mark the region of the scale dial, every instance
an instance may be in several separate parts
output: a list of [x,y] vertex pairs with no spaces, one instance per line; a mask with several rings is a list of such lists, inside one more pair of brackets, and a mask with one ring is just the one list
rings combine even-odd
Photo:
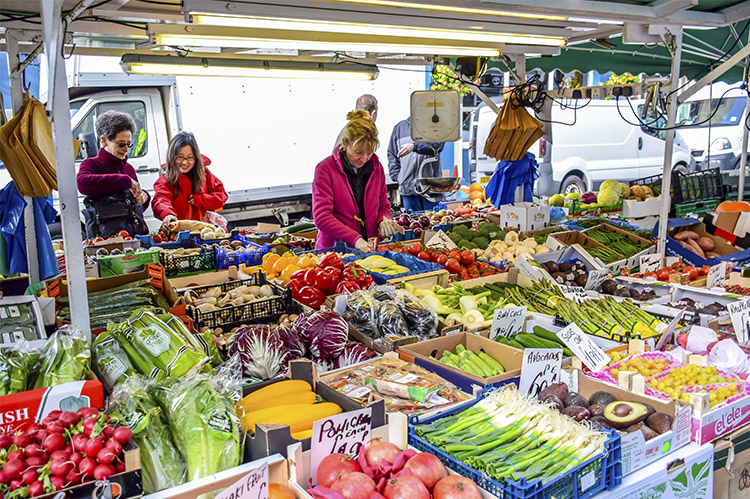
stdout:
[[410,118],[411,126],[411,139],[416,142],[453,142],[459,140],[461,136],[461,96],[457,90],[429,90],[425,91],[416,91],[411,94]]

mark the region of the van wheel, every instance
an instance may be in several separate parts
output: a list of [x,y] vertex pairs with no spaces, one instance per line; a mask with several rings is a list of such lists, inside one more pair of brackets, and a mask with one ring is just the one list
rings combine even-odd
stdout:
[[687,175],[688,174],[688,170],[685,164],[683,163],[679,163],[673,168],[673,172],[676,172],[683,175]]
[[583,179],[579,175],[575,174],[571,174],[566,177],[563,181],[560,190],[562,195],[566,195],[570,193],[577,193],[583,195],[586,191],[586,185]]

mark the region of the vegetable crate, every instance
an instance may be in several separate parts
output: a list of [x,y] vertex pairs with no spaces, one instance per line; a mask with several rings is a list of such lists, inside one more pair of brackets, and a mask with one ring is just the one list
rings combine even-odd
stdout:
[[243,264],[249,266],[260,265],[264,256],[269,250],[269,244],[261,246],[251,242],[245,241],[246,249],[228,250],[224,248],[220,248],[216,249],[216,268],[220,270],[225,270],[232,266],[239,266]]
[[194,242],[199,245],[210,244],[219,244],[223,241],[238,241],[242,242],[244,246],[249,246],[250,242],[244,235],[240,234],[238,230],[234,228],[231,232],[230,237],[225,238],[221,239],[211,240],[203,240],[199,237],[193,237]]
[[192,242],[190,239],[190,231],[182,231],[177,234],[177,238],[174,242],[155,243],[151,235],[135,235],[135,239],[141,242],[142,246],[147,249],[153,247],[157,247],[165,249],[174,249],[186,247],[192,247]]
[[673,211],[675,216],[679,218],[689,214],[694,214],[699,217],[701,217],[707,213],[715,211],[715,210],[722,201],[721,199],[711,199],[713,200],[701,201],[679,204],[673,204]]
[[[211,328],[257,323],[273,319],[285,313],[289,313],[294,304],[290,294],[286,290],[283,295],[276,295],[267,299],[263,299],[235,306],[221,308],[221,309],[203,312],[194,307],[188,307],[187,312],[192,319],[197,330],[207,327]],[[253,286],[254,285],[261,286],[269,283],[263,273],[259,272],[251,275],[249,279],[225,282],[218,286],[223,291],[227,291],[243,285]],[[190,288],[199,294],[217,286],[212,285]]]
[[496,497],[504,499],[550,499],[554,498],[583,499],[590,497],[603,490],[611,490],[622,483],[621,453],[620,438],[615,430],[609,430],[610,437],[606,443],[604,452],[575,467],[571,470],[544,483],[539,478],[529,482],[522,478],[519,482],[508,480],[500,482],[460,461],[441,449],[431,444],[416,434],[415,425],[428,424],[438,419],[460,413],[475,404],[495,387],[486,387],[479,394],[477,399],[465,403],[443,412],[427,416],[410,416],[409,421],[408,443],[419,451],[433,453],[449,468],[461,475],[470,478],[480,487],[486,490]]
[[309,254],[320,255],[332,252],[347,254],[352,254],[360,258],[366,255],[360,251],[353,248],[349,247],[342,241],[337,241],[332,248],[327,248],[315,249],[307,251],[294,251],[299,255]]
[[212,248],[210,249],[202,248],[199,254],[177,255],[162,252],[160,256],[160,261],[165,270],[165,274],[168,278],[195,273],[200,273],[215,270],[217,269],[217,263],[216,250]]
[[672,204],[692,203],[703,200],[721,199],[723,195],[722,178],[720,168],[708,169],[684,175],[677,173],[673,175]]

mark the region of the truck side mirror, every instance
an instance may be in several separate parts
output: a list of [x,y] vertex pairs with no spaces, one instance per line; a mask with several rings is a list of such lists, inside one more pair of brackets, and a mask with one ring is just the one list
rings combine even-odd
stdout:
[[96,139],[96,135],[92,132],[85,132],[78,135],[78,139],[81,143],[82,147],[82,152],[84,159],[92,157],[96,157],[98,153],[98,144]]

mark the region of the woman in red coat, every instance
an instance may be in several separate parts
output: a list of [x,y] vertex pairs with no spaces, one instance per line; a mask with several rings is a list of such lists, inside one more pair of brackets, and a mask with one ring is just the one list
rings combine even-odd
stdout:
[[194,136],[191,132],[181,132],[172,139],[169,146],[165,173],[154,183],[154,193],[152,208],[155,216],[163,221],[163,225],[169,227],[179,220],[196,220],[203,221],[207,212],[222,209],[228,197],[221,181],[207,170]]

